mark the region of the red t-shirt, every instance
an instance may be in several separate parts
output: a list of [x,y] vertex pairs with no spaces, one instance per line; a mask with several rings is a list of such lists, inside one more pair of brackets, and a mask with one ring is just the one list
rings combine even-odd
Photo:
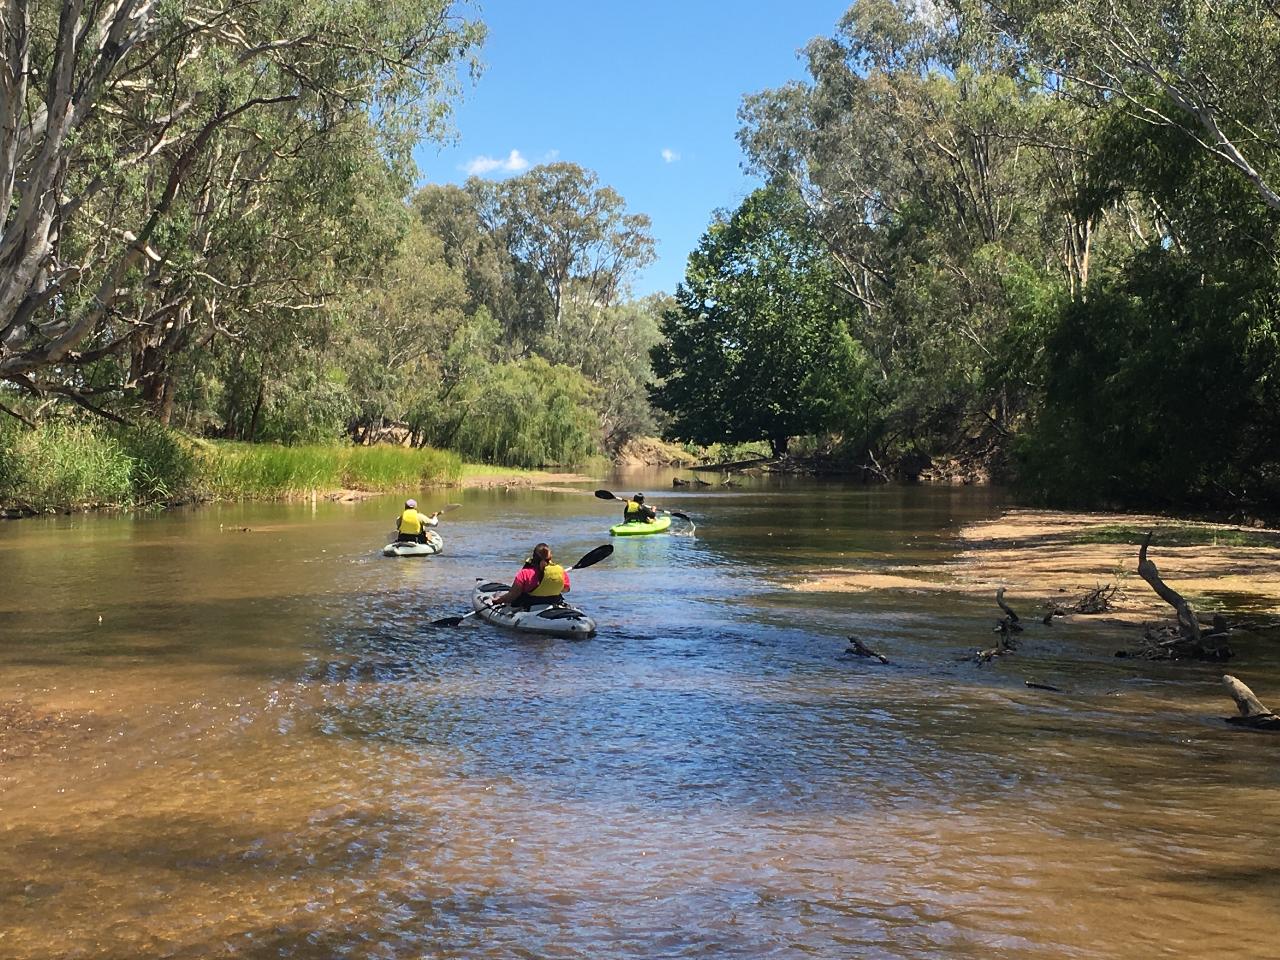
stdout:
[[[529,593],[533,591],[540,581],[538,571],[530,567],[525,567],[518,572],[511,587],[523,593]],[[571,589],[567,568],[564,575],[564,591]]]

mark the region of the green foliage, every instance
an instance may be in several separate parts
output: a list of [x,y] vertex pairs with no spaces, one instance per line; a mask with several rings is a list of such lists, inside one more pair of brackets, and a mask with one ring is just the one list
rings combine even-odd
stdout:
[[151,421],[143,421],[131,427],[115,431],[113,435],[131,462],[130,476],[131,498],[134,503],[148,503],[187,499],[197,483],[198,461],[188,441],[177,433]]
[[201,452],[203,482],[212,496],[226,498],[273,498],[302,495],[314,491],[325,492],[341,488],[383,491],[418,488],[427,485],[455,482],[461,477],[461,460],[456,454],[437,450],[396,447],[355,447],[331,445],[284,446],[221,442],[206,445]]
[[65,420],[42,424],[35,430],[0,424],[0,502],[40,511],[97,505],[134,506],[190,498],[197,482],[197,462],[183,437],[153,423],[126,428],[110,427],[100,423]]
[[[448,0],[299,4],[275,0],[219,7],[213,15],[190,4],[123,0],[105,9],[35,4],[35,28],[13,32],[9,57],[17,66],[0,83],[0,101],[27,102],[29,133],[0,158],[0,187],[0,237],[15,269],[0,272],[0,378],[99,396],[114,385],[167,423],[188,378],[250,350],[249,374],[262,381],[288,372],[261,355],[306,350],[327,324],[324,303],[387,257],[406,216],[402,201],[415,177],[410,153],[421,137],[440,137],[458,86],[457,67],[469,64],[484,31]],[[231,433],[258,432],[257,388],[244,391],[256,414],[230,410]],[[44,105],[63,114],[48,124],[39,118]]]
[[666,340],[652,351],[654,370],[661,381],[651,390],[655,404],[672,416],[667,435],[700,443],[768,441],[775,455],[786,451],[790,437],[864,423],[869,394],[864,357],[845,326],[827,253],[808,229],[798,197],[778,186],[756,191],[729,217],[713,224],[690,259],[686,279],[660,326]]
[[510,466],[577,465],[598,451],[598,423],[593,409],[596,403],[595,388],[578,371],[534,357],[526,360],[494,365],[479,372],[461,384],[452,396],[449,410],[438,409],[432,417],[423,416],[419,425],[428,441],[446,445],[466,458]]
[[1046,342],[1047,366],[1043,412],[1021,445],[1027,481],[1062,502],[1205,506],[1225,499],[1240,502],[1274,499],[1280,492],[1280,277],[1261,268],[1212,280],[1181,255],[1157,247],[1134,259],[1125,274],[1092,289],[1088,300],[1070,305]]

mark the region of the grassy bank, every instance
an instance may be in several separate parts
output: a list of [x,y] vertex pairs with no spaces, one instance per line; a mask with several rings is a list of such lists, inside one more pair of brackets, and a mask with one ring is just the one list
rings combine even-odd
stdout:
[[457,454],[430,449],[320,445],[289,447],[195,440],[151,424],[120,428],[96,424],[62,422],[28,430],[16,424],[0,424],[0,507],[28,513],[106,507],[128,508],[205,499],[280,499],[344,489],[376,492],[410,490],[433,485],[458,484],[464,468]]
[[228,499],[248,498],[277,499],[342,489],[373,491],[414,490],[424,486],[454,484],[462,479],[463,467],[458,454],[426,448],[415,449],[389,446],[357,447],[315,445],[287,447],[241,443],[200,444],[199,453],[203,486],[209,496]]

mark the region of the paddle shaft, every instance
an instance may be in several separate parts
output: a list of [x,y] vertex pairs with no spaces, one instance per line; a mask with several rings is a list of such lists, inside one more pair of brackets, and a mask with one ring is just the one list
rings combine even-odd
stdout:
[[[597,490],[594,494],[597,498],[607,500],[613,500],[621,502],[626,502],[625,498],[618,497],[610,491],[604,490]],[[686,514],[661,508],[653,507],[655,511],[668,513],[670,515],[687,521],[692,523],[691,518]]]

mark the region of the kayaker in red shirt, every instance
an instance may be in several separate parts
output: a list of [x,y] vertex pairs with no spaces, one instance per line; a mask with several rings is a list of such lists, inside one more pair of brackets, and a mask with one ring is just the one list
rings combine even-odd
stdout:
[[554,604],[561,602],[563,593],[570,592],[570,583],[567,569],[553,561],[551,548],[545,543],[539,543],[535,547],[530,557],[516,576],[508,592],[494,599],[494,605],[510,604],[518,608],[528,608],[532,605],[545,603]]

